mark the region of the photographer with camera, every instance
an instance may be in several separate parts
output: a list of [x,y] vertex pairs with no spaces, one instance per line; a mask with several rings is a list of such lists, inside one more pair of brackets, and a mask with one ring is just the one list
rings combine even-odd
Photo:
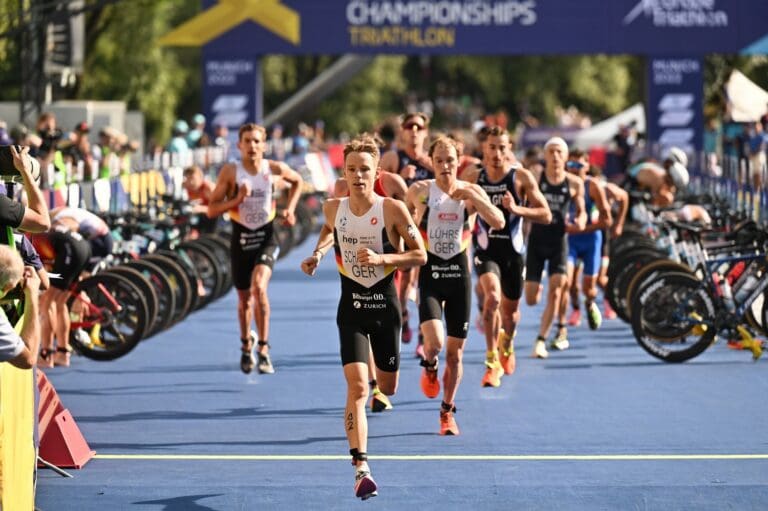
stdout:
[[39,310],[38,293],[40,282],[38,275],[31,267],[25,267],[19,255],[10,247],[0,245],[0,300],[19,285],[23,289],[24,297],[24,314],[20,334],[17,334],[4,312],[0,308],[0,362],[8,362],[21,369],[31,369],[36,363],[40,341]]
[[9,245],[13,241],[7,237],[8,227],[29,232],[42,232],[48,230],[51,225],[47,204],[37,183],[40,171],[39,164],[35,159],[29,156],[27,147],[17,148],[17,146],[0,146],[0,176],[12,176],[16,178],[20,177],[27,197],[27,206],[0,194],[0,244]]
[[37,184],[40,170],[38,162],[28,154],[29,149],[25,146],[19,149],[15,146],[0,146],[0,176],[9,176],[20,177],[27,197],[27,206],[0,194],[0,244],[9,245],[14,241],[9,238],[8,227],[29,232],[42,232],[48,230],[51,225],[47,204],[40,189]]

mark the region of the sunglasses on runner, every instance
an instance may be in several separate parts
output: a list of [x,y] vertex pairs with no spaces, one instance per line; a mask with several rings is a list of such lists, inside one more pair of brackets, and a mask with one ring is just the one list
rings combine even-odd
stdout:
[[584,167],[585,166],[581,163],[577,161],[569,160],[566,164],[566,168],[579,170],[580,169]]
[[425,130],[425,126],[421,125],[417,123],[409,123],[404,125],[403,124],[403,129],[410,131],[415,127],[417,131]]

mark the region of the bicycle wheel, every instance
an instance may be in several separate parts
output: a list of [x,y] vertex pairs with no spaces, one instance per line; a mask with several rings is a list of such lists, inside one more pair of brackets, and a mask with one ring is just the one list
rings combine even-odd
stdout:
[[625,306],[627,317],[631,319],[632,309],[632,303],[637,291],[646,284],[656,279],[660,274],[668,272],[676,272],[689,273],[693,276],[693,272],[687,265],[673,261],[664,259],[653,261],[640,268],[637,272],[633,274],[625,292],[623,302]]
[[158,311],[156,319],[150,331],[145,338],[150,337],[171,325],[175,308],[176,298],[174,290],[168,277],[159,266],[143,259],[126,262],[125,266],[132,268],[140,272],[153,286],[158,298]]
[[210,249],[199,243],[194,241],[183,243],[177,247],[177,251],[184,251],[192,262],[198,274],[198,277],[205,295],[199,297],[197,308],[200,308],[208,304],[217,296],[220,291],[221,281],[221,276],[217,262],[217,258]]
[[190,258],[182,251],[176,251],[164,249],[156,251],[156,254],[164,256],[173,260],[176,264],[180,266],[183,271],[191,290],[190,296],[191,302],[189,312],[197,310],[200,299],[200,295],[198,285],[199,274]]
[[632,308],[632,330],[639,345],[651,355],[667,362],[683,362],[700,354],[711,344],[717,333],[712,325],[715,314],[714,301],[704,283],[688,273],[669,272],[662,274],[638,290]]
[[168,279],[175,296],[175,305],[171,320],[168,325],[169,326],[183,319],[191,311],[192,297],[192,290],[185,272],[175,261],[167,257],[160,255],[153,254],[144,257],[141,259],[156,265],[161,269]]
[[113,360],[130,352],[136,346],[150,326],[147,317],[147,305],[140,289],[128,278],[118,274],[100,273],[78,282],[71,292],[67,302],[72,319],[70,337],[70,342],[77,351],[88,358],[95,360]]
[[134,269],[123,266],[110,267],[102,273],[117,274],[125,276],[140,289],[147,304],[147,320],[149,327],[145,333],[144,339],[149,337],[157,320],[159,310],[158,305],[159,300],[156,292],[153,286],[146,278],[143,274]]
[[637,251],[623,256],[617,259],[612,258],[610,264],[608,275],[608,283],[605,290],[605,296],[614,310],[621,319],[627,322],[631,322],[631,317],[627,314],[625,303],[626,289],[630,278],[642,267],[651,262],[659,259],[664,256],[655,251],[644,249],[638,249]]
[[212,250],[216,258],[218,267],[221,274],[221,287],[218,295],[214,298],[219,298],[228,292],[232,286],[231,261],[229,245],[222,242],[220,238],[206,236],[198,239],[197,242]]

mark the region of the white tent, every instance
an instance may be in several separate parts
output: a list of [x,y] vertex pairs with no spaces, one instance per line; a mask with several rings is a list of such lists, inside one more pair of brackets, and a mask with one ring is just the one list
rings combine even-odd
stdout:
[[644,107],[640,102],[623,111],[588,128],[580,131],[575,135],[572,146],[585,150],[596,145],[604,145],[610,143],[615,135],[617,134],[621,125],[628,125],[634,122],[637,131],[643,133],[646,131],[646,124],[645,111]]
[[732,120],[736,122],[757,122],[766,111],[768,103],[768,93],[753,82],[738,70],[734,70],[731,75],[726,85],[726,91]]

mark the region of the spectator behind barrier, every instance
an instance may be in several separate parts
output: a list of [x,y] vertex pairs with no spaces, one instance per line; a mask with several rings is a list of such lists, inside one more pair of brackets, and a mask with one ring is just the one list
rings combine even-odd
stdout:
[[0,362],[8,362],[21,369],[31,369],[36,363],[40,340],[40,336],[38,296],[40,281],[36,272],[30,267],[25,267],[19,255],[8,246],[0,245],[0,301],[11,291],[20,286],[24,294],[24,313],[20,333],[18,335],[4,313],[0,308]]

